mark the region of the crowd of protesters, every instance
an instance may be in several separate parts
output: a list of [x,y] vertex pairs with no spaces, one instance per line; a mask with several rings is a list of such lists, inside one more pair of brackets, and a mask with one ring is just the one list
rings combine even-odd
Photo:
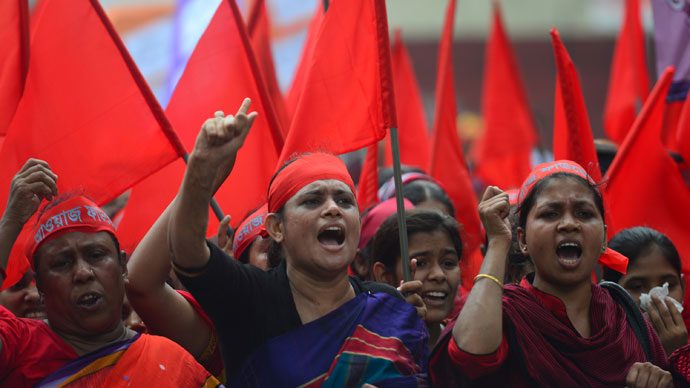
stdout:
[[[576,162],[561,160],[537,166],[513,198],[496,186],[487,187],[478,210],[486,234],[483,263],[468,294],[458,297],[465,243],[450,200],[434,180],[418,171],[403,175],[409,255],[402,258],[392,180],[381,186],[381,202],[369,209],[358,209],[355,186],[342,160],[326,153],[303,154],[282,165],[271,180],[265,203],[249,210],[232,238],[227,236],[229,218],[224,219],[215,242],[207,239],[208,209],[213,195],[233,168],[232,164],[255,118],[246,99],[236,116],[217,115],[203,123],[177,196],[130,255],[120,250],[116,228],[106,213],[79,192],[57,193],[57,176],[46,161],[30,159],[13,179],[8,204],[0,222],[0,258],[4,266],[23,226],[38,212],[25,248],[32,267],[20,281],[0,293],[0,385],[11,387],[130,386],[132,382],[179,387],[373,386],[377,387],[470,386],[662,387],[687,385],[690,351],[681,305],[685,290],[679,255],[671,240],[653,229],[641,227],[624,230],[608,241],[603,198],[597,184]],[[612,253],[611,248],[630,259],[625,275],[605,267],[601,285],[592,280],[600,259]],[[410,266],[411,280],[403,281],[402,265]],[[658,287],[667,292],[660,297],[650,290]]]

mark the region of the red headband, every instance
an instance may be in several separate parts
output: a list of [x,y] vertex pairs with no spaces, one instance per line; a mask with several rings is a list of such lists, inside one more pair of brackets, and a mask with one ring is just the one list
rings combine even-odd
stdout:
[[76,196],[65,201],[47,210],[37,221],[30,234],[25,247],[25,253],[35,271],[33,259],[36,252],[42,244],[70,232],[95,233],[105,231],[110,233],[115,237],[115,229],[111,220],[94,202],[82,196]]
[[292,162],[280,171],[271,183],[268,193],[268,212],[273,213],[277,211],[293,196],[303,187],[315,181],[331,179],[338,180],[346,184],[351,190],[354,195],[356,193],[352,179],[343,162],[337,157],[333,155],[321,153],[315,153],[302,156]]
[[545,178],[556,173],[566,173],[578,176],[588,181],[594,185],[595,183],[583,168],[575,162],[568,160],[560,160],[552,162],[540,164],[534,168],[522,185],[517,200],[518,207],[520,207],[523,201],[532,190],[536,184],[536,183]]
[[[361,251],[364,249],[374,236],[381,225],[389,216],[397,212],[397,207],[396,198],[391,198],[387,200],[376,204],[364,217],[361,222],[361,230],[360,239],[358,247]],[[404,199],[404,210],[414,209],[416,207],[408,200]]]
[[257,237],[261,235],[264,218],[268,211],[268,207],[266,203],[249,216],[240,224],[236,230],[233,241],[233,254],[234,258],[239,260],[239,258],[246,249]]
[[[596,184],[586,171],[577,163],[569,160],[559,160],[553,162],[540,164],[534,168],[522,185],[517,200],[518,208],[533,189],[537,182],[555,173],[566,173],[578,176],[588,181],[593,185]],[[627,270],[628,260],[626,257],[617,252],[607,248],[605,252],[599,256],[599,263],[619,272],[625,274]]]

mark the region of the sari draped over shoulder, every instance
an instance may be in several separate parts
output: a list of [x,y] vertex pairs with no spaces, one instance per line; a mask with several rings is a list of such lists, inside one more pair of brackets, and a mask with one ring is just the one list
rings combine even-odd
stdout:
[[448,325],[431,356],[430,371],[436,386],[481,386],[509,384],[513,386],[608,387],[625,385],[625,378],[631,366],[636,362],[651,362],[662,368],[667,369],[667,360],[656,335],[648,325],[654,359],[648,360],[635,334],[626,321],[626,314],[604,288],[593,285],[590,305],[591,335],[588,339],[580,336],[571,324],[558,319],[534,294],[517,285],[506,285],[503,300],[504,335],[508,342],[508,356],[499,369],[474,380],[464,375],[449,355],[449,341],[453,341],[452,330],[455,320]]
[[194,360],[192,356],[175,343],[163,337],[143,334],[128,340],[115,343],[71,361],[48,376],[34,387],[39,388],[49,388],[138,387],[165,386],[185,388],[213,388],[223,386]]
[[237,374],[231,379],[230,386],[255,387],[358,387],[366,382],[381,388],[388,387],[427,387],[426,368],[428,353],[428,337],[425,325],[417,316],[416,309],[399,298],[380,293],[374,294],[362,293],[331,313],[281,336],[273,338],[254,351]]

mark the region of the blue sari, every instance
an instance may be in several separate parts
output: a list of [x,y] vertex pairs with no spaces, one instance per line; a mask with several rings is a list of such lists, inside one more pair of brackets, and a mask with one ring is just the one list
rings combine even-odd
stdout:
[[334,311],[297,329],[268,341],[254,351],[237,374],[232,376],[229,386],[262,388],[273,387],[358,387],[365,383],[373,384],[379,388],[392,387],[427,387],[428,334],[424,322],[417,317],[416,309],[401,299],[387,294],[380,293],[374,294],[362,293]]

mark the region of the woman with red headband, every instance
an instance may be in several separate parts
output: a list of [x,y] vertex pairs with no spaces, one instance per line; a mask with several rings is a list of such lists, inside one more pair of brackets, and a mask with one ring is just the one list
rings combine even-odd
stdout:
[[112,221],[95,203],[81,195],[69,193],[57,196],[56,176],[45,161],[30,159],[13,179],[7,207],[0,222],[0,265],[5,268],[11,249],[23,226],[37,210],[43,198],[50,201],[42,208],[25,244],[25,252],[35,273],[37,287],[45,303],[47,320],[18,318],[0,306],[0,385],[10,387],[147,387],[153,385],[180,387],[216,387],[219,383],[180,346],[165,338],[135,332],[124,325],[122,317],[127,272]]
[[414,387],[425,374],[426,334],[415,308],[405,303],[395,289],[389,286],[360,281],[348,276],[348,266],[354,257],[359,239],[360,223],[353,182],[342,162],[335,156],[318,153],[305,155],[286,164],[274,176],[269,186],[267,202],[268,213],[264,221],[265,233],[281,245],[285,258],[278,267],[265,271],[229,258],[225,253],[205,240],[208,208],[216,183],[228,175],[238,151],[257,113],[247,114],[248,99],[239,114],[225,118],[220,111],[204,124],[189,159],[183,182],[171,211],[168,237],[170,254],[178,277],[209,315],[217,330],[229,386],[290,387],[312,384],[316,386],[358,386],[368,382],[380,387],[405,385]]
[[507,218],[510,207],[508,195],[493,186],[486,190],[479,206],[480,215],[488,236],[487,252],[479,273],[456,322],[452,324],[432,356],[430,367],[434,382],[440,386],[459,386],[622,387],[667,387],[673,384],[664,351],[653,329],[643,318],[631,298],[618,286],[606,289],[591,282],[591,275],[598,260],[625,270],[625,260],[618,261],[615,253],[607,251],[603,201],[598,188],[580,165],[573,162],[562,160],[537,166],[522,185],[518,200],[519,215],[518,240],[522,253],[531,257],[536,271],[524,278],[520,284],[503,285],[507,253],[511,243],[511,225]]

